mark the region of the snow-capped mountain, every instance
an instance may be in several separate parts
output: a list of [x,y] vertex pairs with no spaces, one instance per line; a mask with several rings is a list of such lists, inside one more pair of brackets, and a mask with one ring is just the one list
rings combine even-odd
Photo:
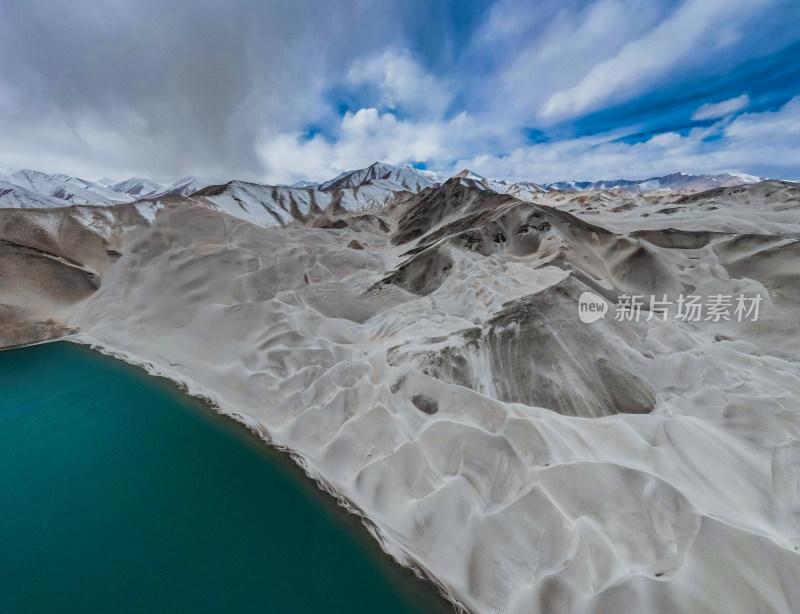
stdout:
[[487,179],[468,169],[464,169],[451,177],[453,179],[459,180],[459,183],[479,188],[480,189],[492,189]]
[[0,172],[0,180],[18,189],[4,187],[5,195],[0,197],[0,206],[7,207],[11,201],[28,203],[24,207],[53,207],[75,205],[107,206],[134,201],[133,197],[115,192],[98,183],[62,174],[49,174],[27,169],[7,169]]
[[558,191],[581,190],[588,189],[592,184],[592,182],[586,181],[561,181],[543,184],[542,185],[543,188],[548,191]]
[[547,192],[542,186],[532,182],[520,182],[509,184],[505,189],[505,193],[520,199],[523,200],[531,200],[537,195]]
[[475,183],[479,187],[489,189],[495,192],[508,194],[524,200],[529,200],[535,195],[547,191],[536,183],[526,181],[522,182],[512,182],[502,179],[493,179],[484,177],[468,169],[464,169],[452,177],[464,180],[469,180]]
[[631,192],[639,192],[657,190],[668,190],[672,191],[683,190],[698,192],[721,187],[729,187],[762,181],[766,178],[735,172],[728,172],[716,175],[694,175],[681,172],[659,177],[653,177],[641,180],[605,180],[592,182],[584,181],[574,181],[550,183],[542,186],[546,189],[563,191],[567,190],[618,189]]
[[[343,211],[361,210],[393,201],[398,192],[418,192],[445,182],[449,176],[407,166],[396,166],[376,162],[368,167],[344,172],[333,179],[322,183],[302,181],[289,186],[276,186],[238,181],[220,183],[194,176],[185,177],[171,184],[163,185],[147,178],[135,177],[122,181],[104,179],[94,182],[62,174],[52,175],[30,170],[0,170],[0,208],[22,208],[67,206],[73,204],[107,206],[143,199],[153,200],[168,195],[189,197],[201,191],[204,198],[213,197],[227,203],[223,208],[243,219],[269,219],[270,224],[285,223],[287,211],[294,217],[303,217],[308,210],[324,211],[333,204]],[[530,201],[547,192],[560,191],[617,190],[628,192],[667,191],[701,192],[711,189],[760,182],[763,178],[732,171],[716,175],[695,175],[679,173],[639,180],[565,181],[541,185],[528,181],[511,182],[507,180],[486,178],[467,168],[452,176],[460,183]]]
[[294,220],[306,220],[310,217],[327,213],[335,215],[385,207],[395,200],[401,189],[394,184],[384,185],[382,181],[349,187],[322,190],[282,186],[272,186],[241,181],[232,181],[223,185],[212,185],[193,193],[189,198],[193,201],[210,208],[226,212],[235,217],[263,226],[275,226],[284,225]]
[[174,195],[187,196],[216,183],[212,180],[195,176],[188,176],[164,187],[160,190],[148,195],[148,199],[167,195]]
[[438,174],[418,169],[406,165],[399,167],[377,162],[366,168],[344,172],[335,178],[319,185],[319,190],[327,190],[349,188],[367,185],[380,185],[389,189],[402,190],[417,192],[438,182]]
[[126,194],[137,197],[145,197],[164,190],[165,186],[146,178],[133,177],[124,181],[118,182],[107,187],[113,191]]
[[319,189],[320,185],[318,182],[304,181],[299,181],[287,187],[295,188],[315,190]]
[[44,196],[3,180],[0,180],[0,208],[45,208],[66,206],[70,203],[52,197]]

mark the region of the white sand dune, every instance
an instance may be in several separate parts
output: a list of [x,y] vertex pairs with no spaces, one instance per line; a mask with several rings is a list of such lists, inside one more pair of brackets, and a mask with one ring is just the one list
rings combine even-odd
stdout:
[[[597,192],[533,194],[528,203],[454,180],[370,214],[341,212],[343,223],[310,219],[284,227],[263,227],[192,202],[162,202],[163,206],[0,211],[0,280],[0,344],[10,345],[65,335],[175,380],[294,455],[310,475],[362,514],[388,553],[435,580],[454,603],[470,612],[797,612],[800,608],[800,355],[797,335],[800,258],[800,188],[787,182],[765,182],[692,195]],[[619,294],[763,294],[758,322],[615,321],[613,305],[606,318],[587,325],[577,319],[578,297],[587,290],[613,301]]]

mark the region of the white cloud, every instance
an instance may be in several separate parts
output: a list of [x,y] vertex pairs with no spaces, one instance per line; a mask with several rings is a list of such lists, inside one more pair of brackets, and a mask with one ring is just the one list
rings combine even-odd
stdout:
[[538,0],[534,1],[500,0],[491,8],[488,18],[473,41],[470,58],[477,66],[492,68],[488,71],[483,70],[480,86],[469,89],[464,95],[472,104],[469,109],[476,116],[479,110],[490,116],[493,123],[509,126],[530,125],[540,108],[554,93],[571,87],[599,63],[617,55],[629,41],[641,38],[661,21],[667,11],[661,3],[635,0],[598,0],[588,3],[566,3],[560,0]]
[[691,120],[702,120],[722,118],[744,109],[748,107],[750,103],[750,97],[746,94],[717,103],[711,103],[700,106],[691,116]]
[[[142,0],[119,0],[103,3],[75,0],[72,11],[55,11],[50,0],[0,0],[0,165],[43,167],[92,177],[137,175],[174,178],[189,174],[218,174],[252,180],[263,175],[255,144],[262,130],[275,134],[307,130],[309,126],[326,126],[340,119],[330,93],[347,84],[347,71],[353,58],[381,57],[387,47],[403,48],[410,25],[425,19],[424,10],[407,11],[407,1],[367,2],[356,0],[298,2],[291,0],[210,2]],[[403,56],[387,69],[387,89],[403,93]],[[424,71],[411,72],[411,83],[430,90]],[[186,16],[191,15],[191,28],[186,27]]]
[[485,154],[470,156],[468,152],[484,150],[486,135],[480,122],[465,113],[451,120],[403,121],[391,113],[382,113],[371,107],[342,117],[336,141],[318,135],[306,140],[299,134],[282,133],[262,140],[258,151],[267,170],[266,181],[286,183],[301,179],[325,180],[349,169],[364,167],[378,160],[394,164],[424,161],[431,168],[453,173],[466,167],[485,176],[546,182],[568,179],[594,180],[614,178],[643,178],[676,172],[713,173],[736,170],[753,174],[797,179],[800,174],[800,151],[796,145],[800,137],[800,97],[796,97],[776,111],[742,114],[733,119],[723,119],[708,127],[697,128],[685,135],[673,132],[659,134],[643,142],[629,143],[619,140],[625,133],[621,130],[574,139],[521,146],[504,155]]
[[722,28],[729,20],[739,21],[771,0],[686,0],[674,14],[641,38],[629,42],[614,56],[596,65],[576,85],[554,93],[541,108],[539,115],[541,119],[558,119],[575,116],[595,109],[605,102],[627,100],[640,93],[682,62],[688,60],[712,39],[717,30],[728,33],[729,29]]
[[398,164],[423,161],[442,161],[449,155],[453,148],[460,151],[464,136],[471,134],[474,123],[464,112],[451,120],[415,121],[403,121],[392,113],[380,113],[375,107],[346,113],[340,123],[337,140],[331,141],[319,134],[307,140],[299,134],[278,134],[264,137],[259,147],[259,155],[267,171],[264,179],[269,182],[287,183],[300,179],[326,180],[345,170],[364,167],[376,161]]
[[[776,11],[769,0],[588,0],[497,0],[481,18],[454,26],[454,20],[430,19],[423,2],[410,9],[407,1],[344,4],[312,2],[312,12],[290,0],[276,0],[267,7],[238,1],[197,11],[197,26],[185,37],[175,35],[182,11],[162,12],[157,0],[115,3],[113,10],[48,18],[44,0],[18,0],[14,20],[0,20],[0,165],[24,166],[94,177],[139,175],[167,179],[190,174],[285,182],[295,178],[322,178],[379,160],[397,163],[420,161],[444,170],[456,159],[486,161],[472,164],[478,173],[538,178],[540,169],[555,177],[628,174],[666,165],[691,172],[737,152],[723,152],[748,140],[749,154],[723,166],[749,170],[753,164],[781,169],[797,157],[791,149],[777,147],[794,128],[785,112],[769,143],[746,135],[766,131],[766,115],[752,114],[722,121],[702,135],[666,135],[636,146],[612,141],[637,130],[533,146],[525,139],[534,127],[551,136],[569,132],[569,124],[548,131],[549,121],[606,108],[648,93],[646,103],[670,104],[664,86],[706,77],[709,89],[717,72],[766,57],[798,38],[773,15],[795,15],[788,3]],[[725,117],[726,102],[696,110],[695,117]],[[357,99],[360,110],[342,117],[335,103]],[[345,42],[334,34],[344,29],[359,33]],[[438,54],[435,73],[421,58]],[[326,136],[303,137],[312,126],[321,128]],[[419,38],[422,25],[442,35]],[[642,133],[653,126],[643,115]],[[702,140],[715,135],[721,138],[711,144]],[[547,121],[536,120],[538,112],[547,113]],[[129,28],[143,22],[156,27]],[[679,149],[667,152],[665,142]]]
[[358,60],[351,65],[347,74],[347,80],[354,85],[368,85],[378,89],[381,105],[390,110],[401,109],[419,113],[444,114],[452,98],[445,84],[426,72],[413,59],[407,50],[388,50],[380,55]]
[[696,128],[686,135],[670,132],[657,135],[644,142],[628,143],[617,140],[618,134],[602,135],[520,147],[504,157],[485,155],[459,160],[452,168],[469,167],[483,175],[513,179],[524,179],[545,182],[569,179],[592,180],[620,178],[643,178],[681,171],[696,173],[716,173],[733,170],[781,178],[798,179],[800,174],[800,150],[797,146],[800,136],[800,95],[776,111],[743,114],[733,119],[724,119],[707,128]]
[[345,77],[347,84],[370,88],[372,107],[346,112],[339,122],[327,131],[330,136],[319,134],[307,139],[299,132],[267,131],[257,146],[257,153],[265,171],[262,179],[268,182],[289,183],[300,179],[327,180],[343,171],[366,166],[376,161],[396,164],[450,160],[456,150],[460,156],[465,150],[458,145],[467,137],[478,133],[471,119],[464,112],[451,119],[445,119],[452,97],[447,83],[426,72],[412,57],[407,50],[389,49],[380,54],[361,58],[350,64]]

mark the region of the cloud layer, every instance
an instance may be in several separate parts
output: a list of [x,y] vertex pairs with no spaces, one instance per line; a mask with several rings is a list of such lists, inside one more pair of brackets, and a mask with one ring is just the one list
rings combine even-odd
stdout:
[[708,103],[701,106],[692,114],[691,119],[696,121],[700,120],[717,119],[725,117],[738,112],[746,108],[750,105],[750,98],[746,93],[740,96],[722,101],[718,103]]
[[6,0],[0,10],[0,166],[30,167],[92,178],[138,175],[165,180],[188,174],[279,182],[323,178],[379,160],[450,170],[467,164],[483,174],[541,181],[570,178],[635,177],[674,171],[711,172],[733,169],[756,174],[797,177],[800,71],[800,33],[784,26],[800,18],[797,3],[775,0],[686,0],[680,4],[642,0],[445,2],[345,0],[337,3],[249,2],[117,0],[105,3]]

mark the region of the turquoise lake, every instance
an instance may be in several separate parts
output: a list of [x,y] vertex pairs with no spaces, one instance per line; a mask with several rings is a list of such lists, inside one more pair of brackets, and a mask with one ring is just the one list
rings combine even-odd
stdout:
[[331,497],[318,490],[288,457],[271,449],[236,422],[215,413],[168,382],[148,375],[142,370],[65,341],[0,352],[0,613],[130,612],[178,614],[183,612],[366,613],[452,612],[430,583],[419,580],[382,552],[358,519],[338,507]]

